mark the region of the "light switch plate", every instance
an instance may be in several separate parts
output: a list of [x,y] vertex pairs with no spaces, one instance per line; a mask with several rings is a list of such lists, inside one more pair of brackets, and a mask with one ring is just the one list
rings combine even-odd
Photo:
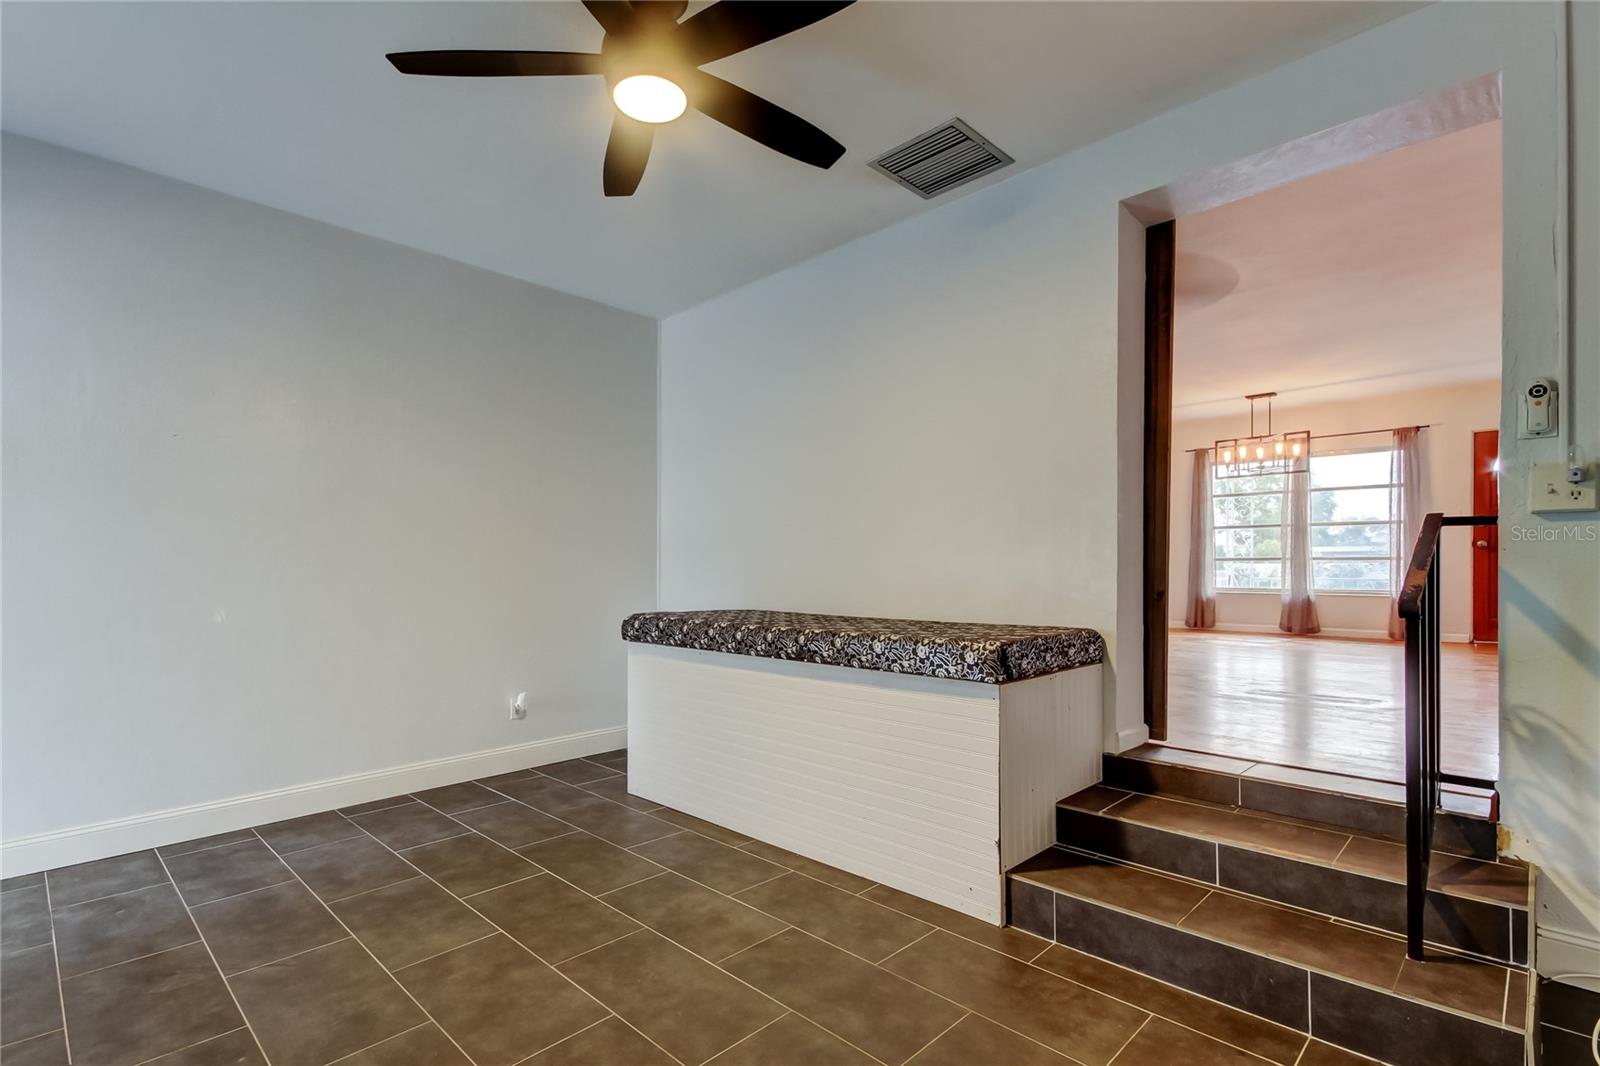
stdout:
[[1567,467],[1565,463],[1534,464],[1530,481],[1530,510],[1536,513],[1593,511],[1597,509],[1596,479],[1593,467],[1586,469],[1586,480],[1575,484],[1567,481]]

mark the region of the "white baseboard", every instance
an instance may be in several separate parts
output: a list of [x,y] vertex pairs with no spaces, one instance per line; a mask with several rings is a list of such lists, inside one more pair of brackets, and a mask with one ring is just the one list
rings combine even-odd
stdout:
[[1107,746],[1107,752],[1117,754],[1131,750],[1149,742],[1150,738],[1149,728],[1147,724],[1141,723],[1135,727],[1115,731]]
[[626,747],[626,727],[618,726],[383,769],[6,840],[0,844],[0,876],[10,877],[245,828],[434,787]]
[[[1563,930],[1546,925],[1538,925],[1536,932],[1534,965],[1540,974],[1547,977],[1567,977],[1569,982],[1600,992],[1600,937],[1588,932]],[[1585,975],[1578,980],[1567,975]]]
[[[1240,633],[1260,633],[1280,635],[1286,635],[1276,624],[1219,623],[1208,630],[1199,630],[1193,632]],[[1317,635],[1348,639],[1389,640],[1386,630],[1371,629],[1323,627]],[[1445,632],[1439,637],[1443,643],[1471,643],[1470,634]],[[1189,630],[1182,618],[1169,621],[1169,628],[1177,630]]]

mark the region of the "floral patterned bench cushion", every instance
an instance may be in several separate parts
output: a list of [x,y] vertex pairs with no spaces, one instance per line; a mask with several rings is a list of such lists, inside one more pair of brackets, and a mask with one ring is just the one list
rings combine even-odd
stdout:
[[626,641],[907,674],[999,684],[1103,662],[1105,643],[1096,631],[1080,628],[919,621],[745,610],[649,612],[630,615],[621,626]]

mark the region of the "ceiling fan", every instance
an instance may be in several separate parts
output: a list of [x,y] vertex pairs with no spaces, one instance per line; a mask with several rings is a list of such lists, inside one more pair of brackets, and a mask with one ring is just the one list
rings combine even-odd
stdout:
[[719,0],[680,23],[688,0],[582,0],[605,33],[599,53],[543,51],[455,50],[396,52],[386,56],[397,70],[406,74],[459,77],[547,76],[599,74],[605,77],[617,107],[603,164],[603,187],[606,196],[629,196],[636,190],[648,160],[656,126],[677,119],[688,106],[778,152],[826,170],[845,152],[844,146],[811,123],[746,90],[697,68],[810,25],[850,5],[854,0]]

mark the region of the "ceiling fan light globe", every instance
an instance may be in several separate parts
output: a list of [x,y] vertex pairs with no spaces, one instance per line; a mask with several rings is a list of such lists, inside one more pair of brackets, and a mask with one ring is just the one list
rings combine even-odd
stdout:
[[654,75],[642,74],[621,78],[612,89],[614,103],[622,113],[638,121],[657,124],[669,122],[681,116],[687,108],[687,98],[682,88],[668,79]]

